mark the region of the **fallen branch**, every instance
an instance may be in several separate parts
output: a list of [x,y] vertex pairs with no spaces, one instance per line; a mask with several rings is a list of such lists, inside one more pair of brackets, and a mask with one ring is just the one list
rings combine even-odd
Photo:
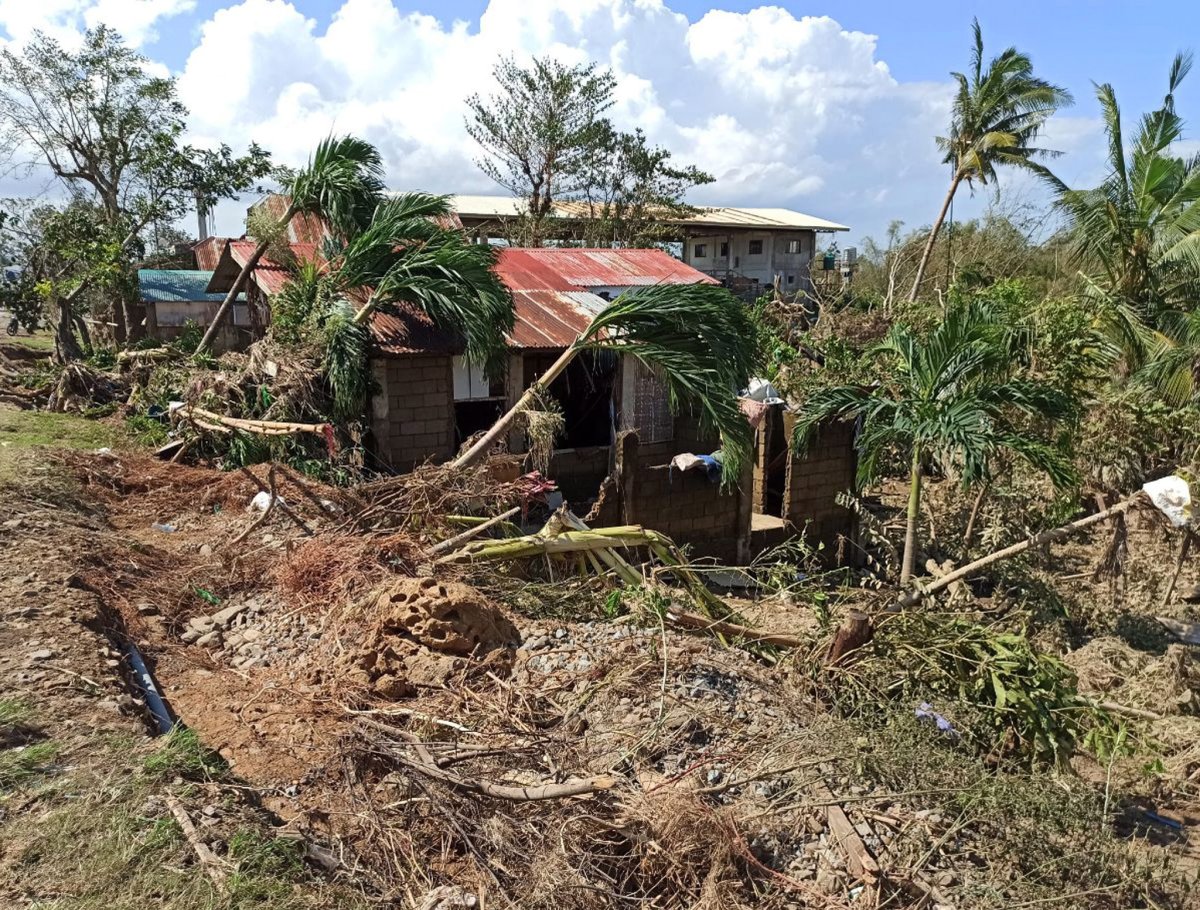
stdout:
[[319,423],[315,424],[273,421],[228,417],[205,409],[193,406],[185,406],[177,411],[181,419],[187,419],[206,429],[225,433],[240,431],[269,436],[280,436],[307,433],[326,438],[331,425],[327,423]]
[[1106,509],[1058,528],[1043,531],[1027,539],[981,558],[949,573],[926,586],[903,593],[898,602],[888,609],[894,611],[917,604],[925,598],[996,563],[1012,557],[1031,548],[1061,540],[1078,531],[1125,512],[1143,499],[1145,494],[1140,491],[1129,498]]
[[259,527],[264,524],[272,512],[278,500],[276,489],[276,470],[273,464],[268,471],[269,500],[267,505],[260,516],[251,523],[246,529],[231,540],[229,546],[235,546],[244,540]]
[[807,646],[811,643],[795,636],[779,633],[763,632],[748,626],[731,622],[718,620],[684,611],[675,605],[670,605],[665,614],[675,623],[685,628],[709,633],[759,645],[793,649]]
[[220,894],[227,895],[226,878],[226,871],[221,861],[211,849],[202,841],[196,828],[187,812],[175,797],[169,795],[166,800],[169,809],[196,855],[200,863]]

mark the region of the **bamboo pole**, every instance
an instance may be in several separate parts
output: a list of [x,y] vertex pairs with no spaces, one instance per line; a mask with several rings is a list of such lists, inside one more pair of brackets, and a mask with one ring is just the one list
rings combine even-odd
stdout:
[[519,512],[521,507],[516,506],[503,513],[482,522],[455,536],[436,544],[431,548],[430,553],[435,554],[456,549],[462,544],[472,539],[487,530],[505,521]]

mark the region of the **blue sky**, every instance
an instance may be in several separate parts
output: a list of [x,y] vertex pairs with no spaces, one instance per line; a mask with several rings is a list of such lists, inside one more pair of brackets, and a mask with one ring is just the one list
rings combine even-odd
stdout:
[[[1129,120],[1160,99],[1170,58],[1200,33],[1200,3],[1066,2],[1062,0],[1000,4],[857,2],[831,4],[730,2],[714,6],[694,0],[664,0],[665,10],[646,0],[44,0],[0,0],[0,27],[13,39],[33,26],[73,29],[99,20],[134,29],[144,53],[177,74],[198,141],[260,142],[286,161],[300,160],[315,139],[332,129],[362,131],[383,148],[393,184],[443,191],[495,192],[473,165],[474,150],[462,129],[462,100],[472,91],[488,88],[487,68],[499,53],[552,53],[572,59],[595,58],[618,73],[622,98],[613,115],[624,128],[640,126],[683,161],[696,162],[718,176],[718,183],[699,194],[698,202],[786,206],[852,224],[851,239],[880,234],[894,217],[914,228],[931,219],[945,181],[931,138],[944,127],[949,71],[966,66],[972,15],[980,16],[989,53],[1013,44],[1032,55],[1039,74],[1070,89],[1078,104],[1057,118],[1047,139],[1067,153],[1055,167],[1069,183],[1091,183],[1102,175],[1102,143],[1091,81],[1112,81]],[[1195,73],[1178,98],[1184,118],[1200,121],[1200,73]],[[1008,180],[1012,195],[1038,201],[1038,190],[1026,181]],[[960,218],[981,211],[987,196],[960,202]],[[238,207],[229,207],[220,228],[234,231]],[[155,13],[129,20],[135,2]],[[437,18],[432,28],[411,13]]]

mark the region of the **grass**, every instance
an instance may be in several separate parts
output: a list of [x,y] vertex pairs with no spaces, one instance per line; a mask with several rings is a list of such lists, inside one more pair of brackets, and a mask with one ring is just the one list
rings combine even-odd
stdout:
[[128,437],[122,429],[76,414],[22,410],[0,406],[0,487],[20,480],[24,472],[21,461],[38,447],[46,447],[87,450],[109,447],[115,448],[127,443]]
[[194,731],[177,725],[163,739],[159,748],[144,760],[143,772],[153,778],[164,779],[179,777],[190,780],[210,780],[222,778],[228,770],[228,766],[218,753],[205,746]]
[[59,751],[57,744],[48,741],[30,742],[38,737],[37,731],[29,725],[34,712],[27,702],[19,699],[0,699],[0,794],[4,794],[41,775],[53,762]]
[[40,332],[33,335],[29,335],[22,333],[15,336],[4,336],[2,340],[6,343],[14,346],[23,347],[41,353],[52,353],[54,349],[54,334],[47,332]]
[[[78,767],[32,810],[15,814],[4,822],[7,873],[31,906],[71,910],[144,910],[147,906],[167,910],[325,910],[330,907],[357,910],[367,905],[356,893],[326,883],[304,863],[302,843],[273,837],[252,808],[239,803],[235,793],[213,783],[172,787],[171,775],[196,772],[212,755],[189,730],[165,736],[151,757],[139,758],[135,741],[119,737],[95,737],[89,744],[87,767]],[[204,827],[204,837],[220,858],[227,875],[227,895],[220,895],[167,806],[167,795],[173,793],[220,804],[217,827]]]

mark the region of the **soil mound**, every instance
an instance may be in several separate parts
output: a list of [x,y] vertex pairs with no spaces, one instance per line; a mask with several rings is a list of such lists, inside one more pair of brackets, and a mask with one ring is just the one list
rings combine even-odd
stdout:
[[520,645],[521,636],[514,624],[475,589],[463,584],[425,577],[398,579],[381,591],[373,600],[374,621],[356,663],[355,681],[370,685],[375,695],[387,698],[405,697],[415,693],[418,686],[438,686],[464,665],[466,658]]

